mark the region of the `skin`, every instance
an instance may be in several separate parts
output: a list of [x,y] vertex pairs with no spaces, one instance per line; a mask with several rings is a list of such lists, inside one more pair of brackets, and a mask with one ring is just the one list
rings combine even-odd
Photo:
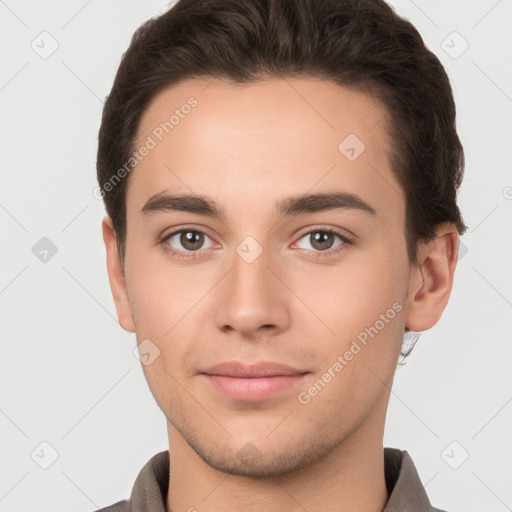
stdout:
[[[234,86],[217,80],[187,80],[158,94],[147,107],[139,126],[136,147],[192,95],[199,103],[130,173],[127,194],[127,245],[123,272],[110,219],[102,221],[109,277],[120,323],[125,330],[136,333],[138,343],[148,338],[160,349],[160,356],[143,369],[151,390],[167,421],[171,469],[167,505],[169,511],[267,510],[296,511],[382,511],[388,499],[384,476],[383,433],[388,401],[405,328],[420,333],[437,323],[449,299],[457,259],[458,235],[454,225],[441,225],[436,240],[418,245],[418,265],[410,265],[406,252],[404,196],[389,164],[390,150],[383,107],[366,94],[319,79],[266,79],[256,84]],[[216,391],[200,372],[213,364],[234,360],[245,362],[274,361],[308,372],[300,385],[258,402],[237,401]],[[291,195],[343,191],[355,194],[375,208],[376,215],[346,208],[281,217],[274,203]],[[161,192],[204,195],[219,203],[226,215],[224,221],[201,214],[171,211],[144,216],[140,211],[151,195]],[[308,404],[299,403],[298,394],[314,385],[366,327],[372,326],[396,302],[403,307]],[[367,148],[355,161],[349,161],[337,148],[348,134],[356,134]],[[208,235],[191,250],[178,235],[159,244],[159,239],[182,228],[200,231]],[[249,264],[235,250],[248,235],[256,240],[263,252]],[[349,245],[333,234],[323,250],[312,236],[323,228],[335,229],[353,241]],[[179,258],[164,249],[166,245],[189,257]]]

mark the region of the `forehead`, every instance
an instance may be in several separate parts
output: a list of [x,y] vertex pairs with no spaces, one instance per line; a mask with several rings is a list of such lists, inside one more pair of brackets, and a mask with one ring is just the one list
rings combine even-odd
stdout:
[[253,200],[255,207],[261,207],[261,197],[268,197],[270,202],[284,193],[305,193],[312,189],[346,189],[383,205],[387,200],[396,202],[401,192],[389,165],[390,144],[386,127],[385,109],[372,97],[357,90],[319,79],[267,79],[251,84],[230,84],[216,80],[186,80],[161,92],[152,99],[141,117],[134,146],[137,152],[144,146],[150,147],[131,173],[126,201],[139,209],[150,195],[166,190],[174,192],[204,194],[232,204],[248,205]]

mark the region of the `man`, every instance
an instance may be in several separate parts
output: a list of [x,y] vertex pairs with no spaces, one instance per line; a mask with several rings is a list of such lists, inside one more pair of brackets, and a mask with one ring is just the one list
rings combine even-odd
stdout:
[[405,333],[427,330],[437,323],[449,299],[457,259],[459,235],[466,229],[455,200],[463,171],[463,152],[455,127],[455,108],[449,81],[438,59],[424,45],[416,29],[381,0],[180,0],[167,12],[138,28],[122,61],[105,107],[99,137],[98,182],[108,215],[103,222],[109,278],[121,327],[136,334],[143,369],[154,398],[167,419],[169,449],[154,456],[140,472],[130,497],[103,511],[316,511],[434,511],[407,451],[383,447],[384,424],[393,378]]

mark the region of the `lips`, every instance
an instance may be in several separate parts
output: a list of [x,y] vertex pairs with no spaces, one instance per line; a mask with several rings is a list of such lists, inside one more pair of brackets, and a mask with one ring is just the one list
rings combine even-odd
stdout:
[[202,373],[221,376],[245,378],[257,378],[279,376],[301,375],[309,372],[292,368],[286,365],[272,362],[262,362],[252,365],[248,365],[235,361],[231,361],[218,364],[209,368]]
[[233,361],[218,364],[209,368],[202,373],[214,390],[235,400],[250,401],[261,401],[267,399],[276,394],[281,393],[298,385],[309,372],[293,368],[282,364],[271,362],[262,362],[252,365],[246,365],[239,362]]

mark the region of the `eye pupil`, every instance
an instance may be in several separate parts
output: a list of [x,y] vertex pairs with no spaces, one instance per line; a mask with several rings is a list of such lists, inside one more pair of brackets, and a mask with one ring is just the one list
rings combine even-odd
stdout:
[[181,235],[180,242],[185,249],[191,250],[198,249],[203,245],[204,241],[204,235],[201,233],[193,231],[184,231]]
[[333,233],[322,231],[317,231],[312,234],[312,246],[319,250],[325,250],[331,248],[333,244]]

